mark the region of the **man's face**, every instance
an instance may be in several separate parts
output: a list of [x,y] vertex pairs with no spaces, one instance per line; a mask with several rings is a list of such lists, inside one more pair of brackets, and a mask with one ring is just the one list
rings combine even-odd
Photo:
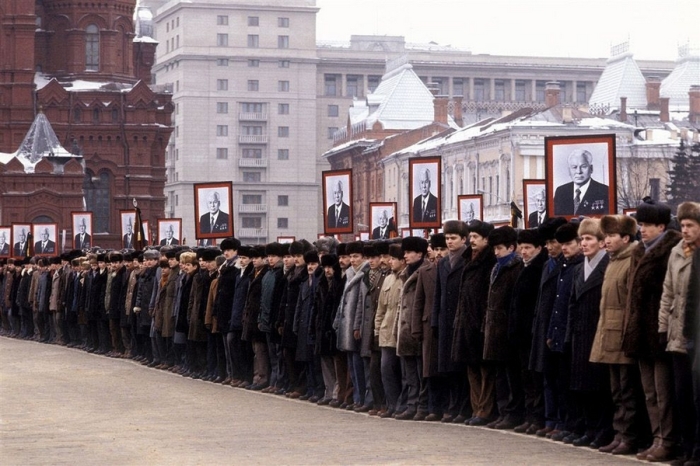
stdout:
[[293,267],[294,263],[294,257],[290,255],[285,255],[283,258],[283,265],[285,268],[289,268]]
[[570,241],[562,244],[561,243],[562,252],[565,258],[569,259],[579,254],[580,250],[580,244],[578,239],[574,239]]
[[103,261],[99,261],[98,260],[97,265],[100,270],[104,270],[105,269],[107,264]]
[[393,257],[391,257],[390,261],[390,265],[392,272],[398,272],[402,270],[405,266],[405,262],[403,260]]
[[500,245],[496,245],[492,248],[494,249],[494,254],[495,254],[497,258],[501,258],[505,257],[514,251],[514,246],[507,246],[503,244],[498,244]]
[[685,219],[681,221],[681,231],[684,241],[688,244],[700,244],[700,224],[693,220],[689,219]]
[[339,261],[339,262],[341,269],[345,270],[346,269],[350,266],[351,262],[350,256],[348,255],[342,255],[338,257]]
[[49,235],[47,231],[44,231],[41,233],[41,237],[42,241],[47,241],[49,236]]
[[258,268],[263,267],[265,264],[265,258],[263,257],[256,257],[252,259],[253,263],[253,267]]
[[364,261],[364,257],[362,254],[358,253],[354,253],[349,256],[350,260],[350,264],[353,268],[357,268],[361,266]]
[[422,253],[414,251],[405,251],[404,254],[404,259],[406,264],[409,265],[415,264],[417,263],[422,259],[423,255]]
[[205,264],[207,271],[212,272],[216,270],[217,269],[217,265],[215,260],[211,261],[205,261]]
[[239,256],[238,258],[238,262],[241,268],[246,268],[249,264],[251,260],[249,257],[243,256]]
[[584,255],[589,259],[594,257],[600,250],[604,248],[605,244],[603,240],[599,240],[596,236],[588,234],[581,235],[581,249]]
[[281,256],[273,255],[268,255],[267,257],[268,263],[271,267],[275,267],[279,262],[281,258],[279,257]]
[[234,258],[236,254],[236,251],[231,249],[227,249],[222,252],[226,260],[230,260]]
[[369,265],[371,269],[376,269],[380,267],[381,263],[381,256],[372,256],[367,258]]
[[386,211],[383,211],[379,218],[379,226],[382,228],[386,227],[388,223],[388,217]]
[[562,251],[562,247],[560,243],[554,239],[551,239],[546,241],[546,246],[549,256],[554,258],[558,257],[561,253]]
[[298,254],[294,255],[294,262],[295,266],[303,266],[305,265],[304,256],[301,254]]
[[147,268],[148,267],[152,267],[157,264],[155,259],[145,259],[144,262]]
[[84,234],[86,230],[86,228],[84,224],[80,224],[79,226],[80,234]]
[[568,160],[570,176],[576,185],[581,186],[590,180],[594,168],[589,163],[583,154],[576,153],[570,156]]
[[194,264],[192,264],[188,262],[189,263],[183,263],[182,266],[183,270],[188,274],[192,272],[195,268]]
[[434,258],[439,259],[448,255],[448,249],[443,247],[435,247],[434,249],[433,247]]
[[21,231],[19,235],[19,239],[21,243],[25,242],[26,238],[26,235],[24,231]]
[[610,254],[614,254],[621,250],[624,246],[628,244],[630,239],[628,235],[622,236],[618,233],[612,234],[606,234],[605,236],[604,243],[606,251]]
[[665,228],[664,224],[656,224],[641,222],[639,222],[640,231],[640,235],[643,242],[649,242],[654,240],[664,232]]
[[318,269],[319,265],[320,264],[316,262],[312,262],[307,264],[307,271],[309,275],[311,275]]
[[541,213],[545,211],[545,200],[544,196],[540,193],[540,194],[536,195],[534,199],[536,208],[537,211]]
[[470,204],[468,209],[466,210],[464,219],[465,223],[469,223],[470,221],[474,220],[475,214],[473,207],[473,204]]
[[518,247],[520,254],[524,261],[528,261],[532,259],[538,255],[541,251],[541,246],[536,246],[532,244],[528,243],[519,243]]
[[488,239],[474,232],[469,232],[469,242],[472,249],[478,252],[483,251],[488,245]]
[[445,238],[447,245],[447,249],[452,252],[459,250],[462,246],[466,244],[466,237],[463,237],[457,234],[445,234]]
[[172,228],[171,228],[166,231],[167,239],[172,239],[174,234],[174,232]]
[[336,186],[333,192],[333,196],[334,202],[336,206],[340,206],[342,203],[343,196],[343,192],[340,186]]
[[177,258],[175,257],[168,259],[168,263],[169,267],[173,268],[179,265],[179,262]]
[[219,211],[220,205],[220,201],[218,196],[216,193],[212,193],[209,197],[207,201],[207,203],[210,214],[215,214]]
[[325,277],[330,279],[333,278],[334,274],[334,270],[333,267],[324,267],[324,273]]
[[431,184],[428,172],[424,172],[420,180],[420,185],[421,195],[426,197],[429,193]]
[[3,234],[4,235],[0,235],[0,244],[4,244],[6,241],[5,235]]
[[126,232],[127,234],[131,234],[132,232],[132,225],[128,224],[126,227]]

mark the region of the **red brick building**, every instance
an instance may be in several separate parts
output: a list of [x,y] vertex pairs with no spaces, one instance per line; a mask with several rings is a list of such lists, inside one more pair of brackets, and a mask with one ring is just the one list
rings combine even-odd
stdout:
[[164,216],[165,152],[172,131],[171,116],[173,109],[170,92],[149,85],[156,44],[152,39],[139,37],[135,30],[133,16],[136,0],[115,0],[108,2],[85,2],[77,0],[44,0],[35,2],[3,2],[0,6],[0,119],[0,152],[13,153],[17,151],[38,113],[43,112],[66,150],[78,156],[66,163],[50,159],[39,162],[32,173],[23,172],[21,163],[16,159],[0,165],[0,224],[7,225],[13,222],[54,222],[71,234],[71,211],[93,211],[93,244],[105,247],[119,247],[121,235],[119,211],[133,209],[132,198],[137,200],[145,219],[154,227],[158,217]]

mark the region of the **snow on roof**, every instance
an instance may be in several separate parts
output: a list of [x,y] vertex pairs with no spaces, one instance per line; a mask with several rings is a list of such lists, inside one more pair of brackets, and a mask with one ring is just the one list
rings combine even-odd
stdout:
[[589,106],[599,106],[604,105],[619,106],[621,97],[627,97],[627,108],[645,108],[647,104],[646,97],[646,81],[631,53],[627,52],[612,57],[608,60],[605,68],[589,100]]
[[669,98],[669,108],[676,110],[689,110],[689,98],[688,93],[690,89],[691,85],[700,85],[700,55],[688,55],[678,59],[672,72],[662,81],[660,91],[660,96]]
[[[64,82],[59,82],[63,87],[71,91],[86,91],[102,89],[109,85],[118,87],[118,90],[125,91],[127,92],[133,88],[133,84],[116,83],[108,81],[71,80]],[[37,87],[37,90],[41,89],[47,85],[54,77],[46,75],[42,73],[35,73],[34,81]]]
[[156,44],[160,43],[158,41],[150,37],[144,36],[138,36],[140,37],[135,37],[132,42],[152,43]]
[[324,153],[321,157],[327,157],[347,149],[354,146],[369,146],[377,141],[374,139],[367,139],[363,138],[361,139],[351,140],[337,146],[333,147]]

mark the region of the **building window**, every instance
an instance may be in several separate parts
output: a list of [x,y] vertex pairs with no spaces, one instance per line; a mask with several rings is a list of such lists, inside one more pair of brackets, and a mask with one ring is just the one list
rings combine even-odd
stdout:
[[258,136],[263,134],[263,127],[261,126],[257,126],[245,125],[247,126],[243,126],[243,134],[246,135],[250,136],[254,135],[258,135]]
[[248,62],[248,67],[259,67],[260,63],[261,62],[257,59],[249,59]]
[[338,117],[339,115],[339,106],[337,105],[328,105],[328,116],[331,117]]
[[290,108],[289,104],[285,103],[281,103],[279,104],[278,105],[278,114],[283,115],[288,115],[290,112]]
[[289,160],[289,149],[278,149],[277,156],[278,154],[278,160]]
[[368,81],[368,90],[370,93],[375,91],[376,89],[379,85],[381,80],[381,76],[373,75],[369,75],[367,79]]
[[448,88],[449,78],[445,77],[433,77],[432,80],[433,84],[437,86],[439,95],[448,95],[449,93]]
[[258,48],[259,46],[259,35],[248,35],[247,38],[247,47],[250,48]]
[[278,218],[277,221],[277,228],[282,229],[287,229],[288,227],[288,218]]
[[473,99],[478,102],[484,101],[486,96],[484,80],[482,79],[474,79],[474,94]]
[[285,137],[283,138],[289,137],[289,127],[287,126],[279,126],[278,129],[278,137]]
[[520,80],[516,80],[515,87],[515,100],[519,102],[523,102],[526,100],[526,96],[525,81]]
[[99,123],[100,119],[100,109],[98,108],[94,108],[92,112],[92,119],[94,123]]
[[585,83],[577,83],[576,88],[576,102],[581,103],[587,102],[587,98],[586,85]]
[[262,228],[262,217],[242,217],[241,220],[243,229],[244,228],[252,228],[257,229]]
[[258,194],[243,194],[242,197],[242,204],[247,205],[258,205],[263,204],[262,197],[262,195]]
[[249,16],[248,19],[248,26],[259,26],[259,17],[255,16]]
[[324,74],[325,92],[325,96],[337,96],[337,83],[338,75],[328,74]]
[[228,46],[228,34],[224,33],[218,33],[217,36],[217,46]]
[[114,108],[111,111],[111,118],[113,123],[115,123],[119,121],[119,113],[118,109]]
[[453,78],[453,95],[456,96],[463,96],[464,94],[464,80],[461,78]]
[[82,121],[82,109],[78,107],[76,107],[73,111],[73,118],[74,122],[79,123]]
[[227,59],[217,59],[217,66],[228,66],[229,64],[229,60]]
[[228,25],[229,23],[228,18],[229,20],[228,16],[224,15],[218,15],[217,18],[217,25]]
[[356,97],[360,95],[360,90],[361,76],[353,75],[346,75],[346,97]]
[[217,113],[220,114],[227,114],[228,112],[228,103],[226,102],[217,102]]
[[333,139],[334,134],[338,131],[338,127],[328,127],[328,139]]
[[224,91],[228,90],[228,79],[217,79],[217,90],[220,91]]
[[91,23],[86,29],[85,55],[86,65],[86,71],[99,71],[100,43],[99,30],[97,26]]
[[243,172],[243,181],[246,182],[260,182],[261,180],[261,173],[259,172]]
[[289,199],[288,195],[278,195],[278,206],[288,206],[289,204]]
[[649,179],[650,187],[650,196],[654,201],[658,201],[660,197],[660,179],[658,178],[651,178]]
[[217,125],[216,128],[216,135],[219,136],[228,136],[228,125]]
[[285,80],[283,81],[278,81],[278,91],[281,92],[289,92],[290,88],[290,82]]
[[85,205],[87,211],[93,212],[93,233],[108,233],[110,229],[109,224],[111,209],[111,185],[110,174],[106,171],[101,171],[97,177],[91,170],[86,170],[83,186]]
[[263,103],[253,102],[244,102],[246,103],[242,103],[242,111],[246,113],[262,113],[264,104]]
[[494,100],[502,102],[505,101],[505,84],[503,80],[496,80],[494,84]]
[[284,28],[288,28],[289,26],[289,18],[287,17],[278,17],[278,27]]
[[252,148],[243,148],[242,151],[242,158],[249,159],[261,159],[262,157],[262,149]]
[[536,84],[536,101],[539,102],[544,102],[545,100],[545,92],[546,82],[544,81],[537,81]]
[[289,68],[290,66],[290,61],[288,60],[280,60],[278,63],[279,68]]
[[288,49],[289,47],[289,36],[285,35],[282,35],[278,36],[278,48],[281,49]]
[[259,89],[259,81],[257,80],[248,80],[247,83],[247,90],[250,91],[258,91]]
[[216,151],[216,158],[219,159],[228,159],[228,148],[217,148]]

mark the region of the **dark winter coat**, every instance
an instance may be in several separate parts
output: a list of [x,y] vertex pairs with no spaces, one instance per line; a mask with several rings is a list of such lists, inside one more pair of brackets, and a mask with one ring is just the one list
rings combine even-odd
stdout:
[[190,292],[187,310],[188,327],[188,340],[199,342],[207,342],[207,330],[205,324],[205,318],[207,302],[212,280],[216,275],[210,274],[208,270],[201,269],[194,275]]
[[700,248],[697,248],[693,255],[688,291],[686,299],[686,306],[684,330],[684,335],[686,339],[692,347],[688,349],[690,355],[694,354],[695,368],[697,369],[700,364]]
[[217,325],[221,333],[227,333],[231,325],[231,319],[232,309],[236,286],[236,282],[240,275],[240,269],[234,265],[235,259],[226,262],[220,267],[219,272],[217,291],[214,306],[214,316],[216,316]]
[[575,267],[583,261],[585,256],[579,254],[571,259],[563,259],[558,280],[557,289],[549,324],[547,338],[551,340],[551,345],[549,349],[554,352],[564,352],[567,332],[569,305],[575,274]]
[[599,391],[608,387],[606,383],[608,379],[608,369],[605,365],[589,362],[592,348],[600,315],[600,306],[604,276],[610,260],[606,253],[588,278],[584,282],[584,263],[577,265],[574,270],[574,276],[573,287],[569,307],[566,341],[571,344],[571,370],[570,389],[580,391]]
[[280,338],[279,334],[275,328],[273,332],[273,324],[277,321],[282,297],[286,283],[284,275],[283,263],[280,260],[275,267],[270,268],[268,272],[263,279],[262,286],[262,290],[261,309],[258,321],[261,331],[268,333],[274,342],[278,343]]
[[293,331],[294,320],[300,287],[302,283],[308,279],[308,274],[306,266],[296,266],[287,278],[287,282],[282,300],[283,312],[280,310],[279,316],[276,327],[283,329],[281,345],[286,348],[296,348],[297,338]]
[[244,310],[251,277],[253,273],[253,265],[251,261],[242,272],[239,268],[238,270],[239,276],[237,283],[233,301],[231,319],[230,331],[236,330],[240,331],[243,327],[243,323],[242,323]]
[[178,266],[170,267],[170,273],[167,281],[165,285],[164,294],[161,310],[162,325],[161,330],[163,337],[173,337],[175,329],[174,314],[174,308],[177,296],[177,287],[180,270]]
[[523,267],[514,286],[513,293],[513,298],[508,319],[508,337],[510,342],[516,347],[528,351],[532,343],[533,332],[532,331],[534,315],[539,291],[539,285],[542,275],[543,267],[548,257],[547,249],[543,248],[537,256],[532,259],[528,265]]
[[[563,262],[563,255],[556,258],[550,258],[544,263],[541,277],[539,283],[539,288],[538,297],[533,320],[532,331],[532,343],[529,364],[529,369],[538,372],[543,373],[548,363],[549,349],[546,342],[552,310],[556,299],[559,280],[559,276]],[[550,271],[550,264],[555,264]]]
[[188,309],[193,282],[193,278],[197,274],[197,270],[191,273],[183,273],[181,277],[181,281],[179,289],[178,308],[175,324],[175,330],[186,335],[189,333],[188,314]]
[[431,325],[432,321],[432,312],[434,308],[435,290],[434,290],[437,277],[437,269],[434,263],[426,260],[416,273],[417,277],[414,305],[416,312],[413,313],[413,321],[411,325],[412,334],[415,339],[421,342],[422,356],[423,377],[433,377],[438,375],[438,340],[434,337],[434,333]]
[[337,339],[335,331],[333,329],[333,324],[343,292],[344,280],[341,276],[339,267],[336,267],[335,273],[332,279],[324,277],[320,280],[316,295],[316,304],[314,308],[314,315],[316,336],[315,341],[315,354],[322,356],[331,356],[337,353]]
[[380,274],[375,286],[371,286],[370,279],[371,270],[367,272],[364,279],[368,290],[365,305],[360,308],[360,313],[356,315],[355,328],[359,326],[361,342],[360,345],[360,352],[362,357],[371,357],[371,351],[379,351],[378,339],[375,335],[374,331],[377,308],[382,287],[387,274],[386,270],[377,270],[376,272]]
[[508,361],[514,357],[512,342],[508,339],[509,323],[509,315],[512,303],[514,287],[523,267],[522,259],[514,254],[510,260],[500,267],[494,266],[491,275],[491,283],[489,289],[488,305],[484,325],[484,351],[483,356],[484,360],[497,361]]
[[155,280],[157,266],[152,266],[154,267],[147,268],[139,275],[138,282],[137,296],[134,307],[140,309],[137,323],[139,327],[150,327],[151,323],[151,317],[149,313],[150,300],[154,289],[156,285]]
[[125,312],[125,296],[128,276],[126,267],[122,266],[120,269],[113,272],[113,277],[110,284],[111,289],[110,294],[111,294],[109,314],[111,319],[121,319],[121,315]]
[[262,281],[269,268],[266,264],[258,270],[253,270],[246,300],[243,317],[243,326],[242,339],[249,342],[258,341],[265,341],[265,334],[258,329],[258,320],[260,309],[260,305],[262,293]]
[[435,295],[431,323],[432,329],[437,329],[438,349],[438,372],[447,373],[461,370],[463,366],[452,361],[452,345],[455,319],[461,283],[461,277],[465,262],[463,257],[458,257],[453,268],[450,264],[450,256],[441,259],[437,265],[437,276],[435,284]]
[[468,247],[464,253],[465,265],[462,274],[457,313],[455,319],[454,339],[452,349],[452,358],[459,363],[475,364],[481,362],[484,349],[484,341],[483,324],[488,302],[490,275],[496,261],[492,248],[486,247],[472,259],[472,248]]
[[400,279],[403,284],[400,297],[401,299],[399,308],[397,340],[397,355],[402,357],[417,356],[422,356],[422,346],[421,341],[413,336],[412,324],[418,321],[413,313],[420,313],[422,318],[422,309],[415,308],[415,297],[418,278],[418,271],[425,265],[425,261],[420,264],[414,264],[414,270],[409,265],[400,273]]
[[107,317],[105,307],[105,296],[108,273],[106,269],[100,270],[98,269],[95,273],[91,273],[90,286],[88,292],[89,305],[87,307],[89,319],[90,318],[97,320],[106,319]]
[[312,328],[313,324],[312,316],[314,312],[314,307],[316,300],[316,288],[323,272],[322,268],[318,267],[311,278],[311,283],[308,278],[301,284],[294,319],[293,330],[297,337],[295,360],[301,362],[307,362],[313,360],[313,346],[315,342],[315,333]]
[[663,354],[665,350],[659,343],[658,331],[659,327],[659,311],[664,282],[669,256],[673,248],[681,240],[681,233],[670,229],[652,249],[645,253],[644,244],[640,242],[633,250],[630,268],[630,291],[625,313],[622,349],[628,357],[644,358],[657,357]]

